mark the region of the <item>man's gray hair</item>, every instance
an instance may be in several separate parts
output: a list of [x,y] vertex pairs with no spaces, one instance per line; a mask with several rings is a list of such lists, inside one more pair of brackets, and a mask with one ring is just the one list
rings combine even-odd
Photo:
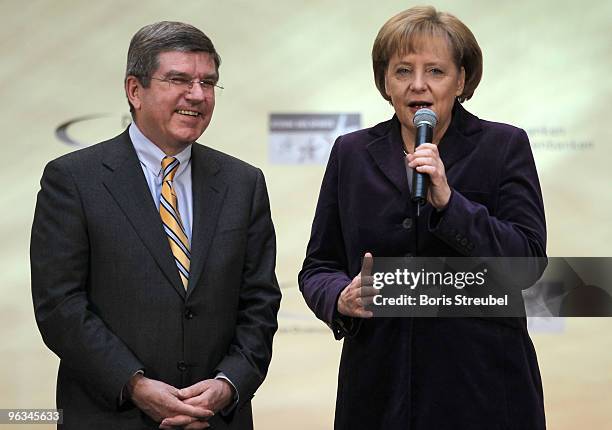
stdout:
[[135,76],[144,87],[148,87],[153,73],[159,66],[158,55],[163,52],[173,51],[192,52],[205,52],[211,54],[218,72],[221,60],[211,40],[202,31],[191,25],[179,22],[167,21],[162,21],[142,27],[132,38],[128,50],[125,80],[129,76]]

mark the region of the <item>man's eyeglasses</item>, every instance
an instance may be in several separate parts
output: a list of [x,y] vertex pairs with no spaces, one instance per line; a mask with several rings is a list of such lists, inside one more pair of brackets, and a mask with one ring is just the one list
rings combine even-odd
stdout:
[[225,89],[212,80],[193,80],[185,78],[179,77],[163,78],[159,78],[151,77],[151,79],[159,81],[168,83],[169,86],[187,92],[193,88],[194,84],[198,83],[204,92],[208,92],[212,91],[216,88],[220,90]]

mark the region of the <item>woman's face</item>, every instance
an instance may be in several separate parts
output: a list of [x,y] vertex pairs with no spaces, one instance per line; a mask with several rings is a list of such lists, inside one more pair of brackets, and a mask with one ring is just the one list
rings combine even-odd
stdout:
[[402,135],[406,144],[412,147],[415,131],[413,120],[414,114],[421,108],[429,108],[437,114],[438,124],[434,131],[434,143],[438,143],[450,123],[451,113],[455,98],[462,93],[465,79],[465,72],[463,68],[459,70],[453,61],[450,47],[448,41],[442,37],[432,37],[423,39],[415,51],[401,56],[397,52],[390,60],[385,77],[385,88],[402,126]]

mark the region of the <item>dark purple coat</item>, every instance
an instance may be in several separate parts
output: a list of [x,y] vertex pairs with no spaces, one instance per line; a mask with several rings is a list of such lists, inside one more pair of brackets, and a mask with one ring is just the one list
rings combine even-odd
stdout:
[[518,430],[545,429],[542,387],[535,351],[527,331],[525,318],[378,318],[367,320],[339,320],[336,305],[339,293],[360,270],[361,259],[366,251],[376,256],[545,256],[546,230],[541,190],[527,135],[523,130],[508,125],[480,120],[457,103],[454,107],[452,121],[439,146],[452,194],[447,209],[439,215],[428,204],[416,217],[416,208],[410,201],[398,118],[338,138],[332,150],[322,185],[304,265],[299,275],[299,285],[306,301],[318,318],[330,325],[337,339],[345,337],[339,372],[335,424],[336,429],[432,430],[461,429],[477,430],[514,429]]

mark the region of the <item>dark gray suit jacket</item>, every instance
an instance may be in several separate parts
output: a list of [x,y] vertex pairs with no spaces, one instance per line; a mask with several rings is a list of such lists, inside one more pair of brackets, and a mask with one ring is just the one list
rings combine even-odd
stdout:
[[187,292],[182,286],[159,215],[149,191],[138,158],[126,131],[116,138],[64,156],[47,164],[41,182],[31,236],[32,291],[37,322],[45,343],[61,358],[57,386],[57,406],[64,409],[64,428],[113,429],[157,428],[155,424],[130,403],[118,406],[119,392],[136,370],[144,368],[146,376],[181,388],[223,372],[238,389],[240,403],[229,417],[215,416],[211,421],[216,428],[252,429],[251,399],[264,378],[271,358],[273,336],[276,330],[280,293],[274,272],[276,250],[275,237],[264,178],[261,171],[237,159],[196,143],[192,149],[193,225],[191,272]]

